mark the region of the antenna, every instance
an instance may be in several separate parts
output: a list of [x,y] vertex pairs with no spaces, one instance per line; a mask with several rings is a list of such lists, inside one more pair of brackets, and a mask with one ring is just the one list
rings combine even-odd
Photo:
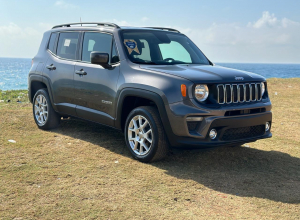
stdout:
[[82,23],[81,18],[80,16],[80,21],[82,27]]

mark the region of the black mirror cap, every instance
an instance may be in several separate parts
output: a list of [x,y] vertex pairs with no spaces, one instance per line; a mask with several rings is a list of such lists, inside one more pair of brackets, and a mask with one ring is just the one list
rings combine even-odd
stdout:
[[108,65],[109,59],[109,54],[107,53],[105,53],[94,51],[90,53],[91,62],[92,64],[96,64],[104,66]]

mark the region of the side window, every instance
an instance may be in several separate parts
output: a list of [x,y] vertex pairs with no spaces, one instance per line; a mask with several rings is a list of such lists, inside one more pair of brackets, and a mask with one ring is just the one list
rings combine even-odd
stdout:
[[189,52],[179,43],[175,41],[172,41],[168,44],[159,44],[159,48],[160,48],[163,59],[170,58],[172,58],[178,61],[181,61],[187,63],[192,63],[192,61]]
[[57,33],[52,33],[50,39],[48,46],[48,48],[51,52],[55,54],[54,47],[55,49],[55,43],[57,35]]
[[116,47],[115,42],[113,43],[112,52],[111,59],[111,63],[116,63],[120,61],[118,53]]
[[66,33],[60,33],[59,38],[57,49],[57,55],[62,58],[71,59],[75,60],[76,59],[76,55],[77,47],[78,43],[79,33],[75,32],[70,32]]
[[146,40],[140,39],[141,45],[141,50],[140,55],[133,55],[134,58],[138,58],[144,60],[151,61],[150,50],[148,42]]
[[107,53],[111,56],[111,55],[112,35],[102,33],[90,32],[86,32],[84,35],[83,45],[82,50],[82,61],[89,62],[90,62],[90,55],[92,51],[96,51],[100,52]]

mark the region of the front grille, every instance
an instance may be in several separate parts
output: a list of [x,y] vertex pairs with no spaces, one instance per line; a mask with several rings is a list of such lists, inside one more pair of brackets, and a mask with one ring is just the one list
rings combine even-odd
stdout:
[[263,135],[265,131],[265,125],[256,125],[258,126],[253,126],[238,128],[232,128],[225,130],[224,134],[222,136],[221,140],[225,141],[236,140],[247,138],[249,138]]
[[246,83],[244,84],[221,84],[217,85],[217,100],[219,104],[242,103],[245,102],[250,102],[259,101],[262,99],[261,92],[261,83]]

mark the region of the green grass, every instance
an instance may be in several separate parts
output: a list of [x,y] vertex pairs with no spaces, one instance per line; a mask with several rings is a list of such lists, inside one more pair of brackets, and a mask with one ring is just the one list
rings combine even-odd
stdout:
[[[273,107],[273,121],[272,128],[273,138],[259,141],[235,148],[228,147],[202,150],[173,150],[164,161],[150,164],[143,164],[132,159],[125,146],[123,134],[115,130],[96,124],[72,119],[62,121],[60,127],[51,131],[43,131],[38,129],[33,120],[31,106],[26,95],[26,91],[0,91],[0,100],[6,100],[0,104],[0,219],[204,219],[300,219],[300,199],[300,101],[299,97],[300,79],[270,79],[268,84]],[[10,139],[17,140],[15,144],[7,142]],[[18,95],[21,102],[17,103]]]

